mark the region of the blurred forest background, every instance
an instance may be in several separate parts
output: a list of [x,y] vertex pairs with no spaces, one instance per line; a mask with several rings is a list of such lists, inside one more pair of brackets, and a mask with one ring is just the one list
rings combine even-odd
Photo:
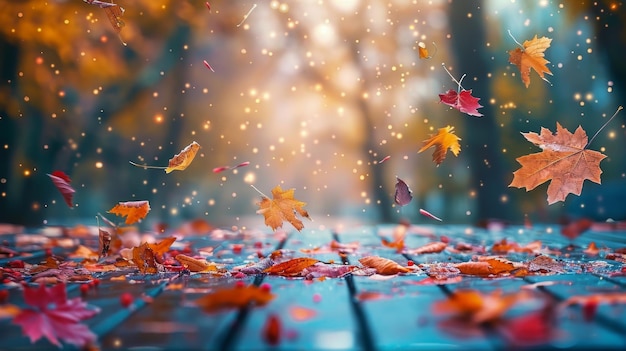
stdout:
[[[145,222],[174,222],[200,217],[219,225],[234,225],[242,218],[254,216],[260,196],[249,184],[268,194],[275,185],[296,189],[295,197],[305,202],[317,225],[340,218],[354,218],[364,222],[429,221],[417,213],[421,207],[451,223],[474,223],[491,217],[510,221],[557,222],[560,218],[586,216],[597,220],[626,219],[626,130],[622,113],[601,133],[590,148],[604,152],[602,186],[586,180],[581,197],[570,195],[565,202],[547,206],[545,184],[530,192],[508,187],[519,156],[540,151],[521,136],[520,132],[539,131],[542,126],[554,131],[557,121],[572,132],[580,124],[591,137],[626,99],[626,66],[622,50],[626,45],[626,11],[621,1],[325,0],[217,0],[209,2],[184,0],[116,0],[125,10],[118,34],[101,7],[79,0],[2,0],[0,8],[0,221],[33,225],[93,221],[97,212],[105,213],[119,201],[150,200],[152,209]],[[549,85],[532,72],[530,88],[523,85],[517,67],[508,63],[507,51],[517,48],[508,31],[520,42],[542,35],[554,39],[546,54],[552,74]],[[438,94],[457,87],[441,66],[445,64],[457,79],[467,73],[462,86],[481,99],[483,118],[470,117],[439,103]],[[462,138],[459,157],[450,154],[438,168],[431,160],[432,149],[418,154],[422,141],[447,124]],[[127,162],[165,166],[170,158],[194,140],[203,147],[187,170],[170,173],[133,167]],[[46,174],[57,170],[68,173],[76,190],[74,208],[68,208]],[[414,202],[402,208],[392,205],[396,176],[404,180],[413,191]],[[247,161],[249,166],[213,174],[214,167],[231,166]],[[419,59],[417,44],[425,45],[432,58]]]

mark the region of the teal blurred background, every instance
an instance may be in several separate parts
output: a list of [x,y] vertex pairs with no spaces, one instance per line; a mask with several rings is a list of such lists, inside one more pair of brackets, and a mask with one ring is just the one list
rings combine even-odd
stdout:
[[[621,1],[426,1],[386,0],[212,1],[208,9],[204,1],[156,0],[118,1],[125,10],[119,35],[110,24],[104,9],[78,0],[18,1],[0,1],[0,222],[27,224],[94,222],[95,213],[105,213],[119,201],[149,200],[152,208],[143,225],[203,218],[217,225],[236,225],[243,218],[254,216],[260,196],[250,184],[267,194],[277,185],[296,189],[295,197],[305,202],[317,226],[350,217],[362,222],[429,221],[417,213],[421,207],[451,223],[475,223],[492,217],[512,222],[553,222],[570,217],[590,217],[596,220],[626,219],[625,122],[622,113],[602,131],[590,148],[605,153],[601,186],[586,180],[581,197],[569,195],[565,202],[547,206],[545,184],[530,192],[508,187],[519,156],[540,151],[519,134],[546,127],[554,132],[557,121],[572,132],[580,124],[591,137],[626,100],[626,72],[623,49],[626,45],[626,12]],[[532,71],[529,89],[522,84],[518,68],[508,63],[508,51],[517,47],[508,30],[520,43],[537,35],[554,39],[546,54],[552,74],[547,84]],[[445,65],[458,80],[464,73],[463,86],[481,99],[483,118],[470,117],[439,103],[438,94],[457,87],[441,66]],[[431,160],[432,149],[418,154],[424,138],[450,124],[462,140],[458,158],[449,153],[439,168]],[[203,147],[187,170],[166,173],[133,167],[127,162],[165,166],[170,158],[194,140]],[[68,208],[46,174],[57,170],[67,172],[76,191],[73,209]],[[413,190],[413,203],[401,208],[392,205],[397,175]],[[248,161],[251,165],[219,173],[212,172],[214,167],[231,166]],[[418,58],[418,44],[425,45],[432,58]]]

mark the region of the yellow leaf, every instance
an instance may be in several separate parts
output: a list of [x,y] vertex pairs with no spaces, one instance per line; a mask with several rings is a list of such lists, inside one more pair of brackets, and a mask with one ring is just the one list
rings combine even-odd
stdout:
[[169,173],[175,170],[185,170],[191,163],[195,157],[197,153],[201,146],[196,142],[194,141],[183,149],[180,153],[176,155],[171,159],[170,158],[168,166],[165,170],[166,173]]
[[297,218],[296,214],[298,214],[302,217],[310,219],[308,212],[302,208],[307,204],[295,199],[294,196],[295,189],[291,189],[283,191],[280,186],[276,186],[272,191],[273,200],[265,197],[258,204],[260,208],[257,212],[259,214],[263,214],[265,219],[265,224],[275,230],[283,226],[283,221],[285,220],[292,224],[298,231],[302,230],[304,227],[303,223]]
[[547,81],[544,74],[545,73],[552,75],[551,71],[545,65],[550,62],[544,58],[544,54],[545,50],[550,47],[552,39],[546,37],[538,38],[536,34],[533,39],[524,41],[523,46],[524,49],[518,48],[509,52],[509,62],[516,65],[519,69],[521,74],[521,78],[527,88],[530,83],[530,72],[531,68],[535,70],[542,79]]
[[435,146],[435,150],[433,153],[433,160],[438,166],[445,159],[448,148],[456,157],[460,151],[460,147],[459,140],[461,140],[458,136],[454,134],[454,127],[449,125],[439,129],[437,134],[433,135],[428,139],[424,141],[424,146],[417,152],[420,153],[431,147]]

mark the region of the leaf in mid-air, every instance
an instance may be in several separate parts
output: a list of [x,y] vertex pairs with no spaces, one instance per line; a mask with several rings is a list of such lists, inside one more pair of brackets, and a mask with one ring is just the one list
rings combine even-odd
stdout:
[[534,69],[541,78],[546,81],[545,74],[552,75],[551,71],[547,68],[546,64],[550,62],[544,57],[545,50],[550,47],[552,39],[545,37],[538,38],[536,34],[533,39],[524,41],[523,45],[523,49],[518,47],[514,50],[509,51],[509,62],[515,65],[519,68],[521,74],[521,78],[526,87],[528,88],[530,81],[530,72],[531,68]]
[[408,204],[412,199],[412,192],[408,186],[403,180],[396,176],[397,181],[395,187],[395,191],[394,202],[400,206],[404,206]]
[[108,212],[116,215],[123,216],[127,216],[125,221],[126,225],[132,224],[144,218],[148,213],[150,209],[149,201],[145,200],[141,201],[136,201],[120,202],[110,210]]
[[221,288],[198,299],[194,302],[206,312],[212,313],[231,308],[239,308],[247,306],[249,303],[253,303],[257,306],[263,306],[272,300],[276,296],[267,289],[261,288],[253,285],[243,287]]
[[588,179],[596,183],[601,184],[600,173],[601,175],[600,163],[606,156],[600,152],[586,149],[589,141],[585,132],[580,125],[573,134],[557,122],[555,134],[543,127],[540,134],[534,133],[522,133],[527,140],[541,148],[542,152],[523,156],[516,159],[523,167],[513,173],[514,177],[509,187],[525,188],[529,191],[551,179],[547,192],[547,199],[549,204],[564,200],[568,194],[580,195],[582,190],[584,180]]
[[442,163],[446,156],[448,148],[456,157],[460,151],[460,147],[459,140],[461,140],[454,132],[454,127],[449,125],[443,128],[439,128],[438,133],[433,135],[428,139],[423,142],[424,144],[418,153],[420,153],[431,147],[435,146],[435,150],[433,153],[433,161],[438,165]]
[[460,93],[450,88],[445,94],[439,94],[440,100],[443,103],[471,116],[481,117],[484,115],[476,110],[482,107],[484,107],[477,102],[481,99],[472,96],[472,90],[461,90]]
[[72,199],[76,189],[73,189],[70,184],[72,180],[64,172],[60,171],[55,171],[51,174],[48,174],[56,188],[57,188],[62,195],[67,205],[71,208],[73,207]]
[[259,206],[258,214],[263,214],[265,219],[265,224],[275,230],[283,226],[283,221],[285,220],[292,224],[298,231],[302,230],[304,226],[301,220],[297,218],[296,214],[298,214],[302,217],[310,219],[308,212],[302,208],[306,205],[306,203],[295,199],[294,196],[295,189],[282,190],[282,189],[279,185],[272,189],[272,193],[273,199],[264,196],[258,204]]
[[319,260],[313,258],[303,257],[299,257],[301,258],[296,258],[276,264],[264,270],[265,273],[276,275],[284,276],[286,277],[299,275],[303,270],[319,262]]
[[97,314],[100,310],[87,308],[87,304],[79,298],[67,299],[67,293],[65,284],[58,284],[48,288],[42,284],[35,288],[28,285],[23,286],[24,301],[28,307],[21,310],[19,314],[13,318],[12,323],[21,327],[23,332],[33,343],[43,337],[58,347],[62,346],[60,340],[81,347],[95,341],[97,337],[86,325],[80,323],[81,321],[92,317]]
[[134,166],[146,169],[148,168],[155,169],[163,169],[168,174],[175,170],[183,171],[191,164],[201,146],[197,142],[193,141],[192,143],[187,146],[179,153],[169,160],[167,167],[146,165],[142,165],[131,161],[128,162]]

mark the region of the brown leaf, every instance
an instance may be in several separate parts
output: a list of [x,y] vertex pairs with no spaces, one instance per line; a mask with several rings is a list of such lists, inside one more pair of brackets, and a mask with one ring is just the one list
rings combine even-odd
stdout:
[[205,260],[196,259],[192,257],[182,254],[178,254],[175,258],[184,266],[192,272],[216,272],[217,268],[215,264],[211,264]]
[[206,312],[211,313],[231,308],[242,308],[253,302],[257,306],[263,306],[272,300],[276,296],[268,290],[253,285],[243,287],[223,288],[217,290],[202,297],[194,302]]
[[265,224],[275,230],[283,226],[283,221],[285,220],[292,224],[300,232],[304,227],[303,223],[296,216],[297,213],[302,217],[310,219],[308,212],[302,208],[307,204],[295,199],[294,196],[295,189],[291,189],[283,191],[280,186],[276,186],[272,191],[273,200],[264,196],[259,204],[258,214],[263,214],[265,219]]
[[157,263],[155,259],[154,253],[150,247],[148,243],[144,243],[138,247],[134,247],[132,250],[132,260],[138,268],[141,273],[146,274],[153,274],[158,272],[158,268]]
[[397,252],[401,252],[404,248],[405,244],[403,239],[395,240],[394,241],[390,241],[382,237],[381,242],[383,246],[391,248],[395,248]]
[[407,273],[411,271],[411,270],[389,259],[377,256],[367,256],[358,260],[364,266],[376,269],[377,273],[381,275],[393,275],[401,273]]
[[154,253],[156,257],[162,257],[169,249],[171,245],[175,242],[176,238],[174,237],[168,237],[157,243],[153,244],[148,244],[150,248]]
[[447,244],[443,242],[432,242],[425,245],[415,249],[408,251],[408,254],[419,254],[438,253],[444,250],[447,246]]
[[529,191],[551,179],[547,192],[549,205],[564,200],[568,194],[581,195],[584,179],[600,184],[601,182],[600,176],[602,172],[600,168],[600,163],[606,156],[599,152],[587,149],[588,139],[584,130],[579,126],[573,134],[557,122],[555,134],[543,127],[540,134],[532,133],[522,133],[527,140],[541,148],[543,152],[522,156],[516,159],[523,167],[513,173],[514,177],[509,187],[525,188]]
[[587,248],[583,252],[589,255],[590,255],[594,256],[598,254],[600,250],[597,247],[595,243],[596,242],[591,242]]
[[165,170],[166,173],[169,173],[175,170],[185,170],[191,163],[195,157],[197,153],[201,146],[196,142],[194,141],[184,148],[180,153],[176,155],[171,159],[170,158],[168,166]]
[[469,262],[463,262],[455,264],[455,267],[460,270],[462,274],[470,275],[485,276],[493,274],[491,269],[491,265],[487,262],[479,262],[471,261]]
[[304,269],[317,263],[319,260],[313,258],[303,257],[299,257],[301,258],[296,258],[276,264],[264,270],[264,272],[269,274],[289,277],[290,276],[298,276]]
[[280,344],[281,336],[281,332],[282,328],[280,320],[278,316],[274,314],[270,314],[267,319],[263,328],[262,336],[267,343],[274,346]]
[[108,212],[116,215],[123,216],[127,217],[125,222],[127,226],[128,225],[132,224],[144,218],[148,213],[150,209],[149,201],[146,200],[142,201],[136,201],[120,202],[110,210]]
[[543,255],[539,255],[529,262],[528,269],[529,271],[533,272],[537,271],[563,273],[564,271],[562,263],[556,261],[552,258],[548,256]]
[[544,54],[545,50],[550,47],[552,39],[546,37],[538,38],[536,34],[533,39],[524,41],[523,48],[516,48],[515,50],[509,51],[509,62],[516,65],[520,71],[522,80],[528,89],[530,82],[530,72],[531,68],[535,70],[540,77],[544,80],[546,80],[544,73],[552,75],[551,71],[546,66],[549,61],[545,59]]

